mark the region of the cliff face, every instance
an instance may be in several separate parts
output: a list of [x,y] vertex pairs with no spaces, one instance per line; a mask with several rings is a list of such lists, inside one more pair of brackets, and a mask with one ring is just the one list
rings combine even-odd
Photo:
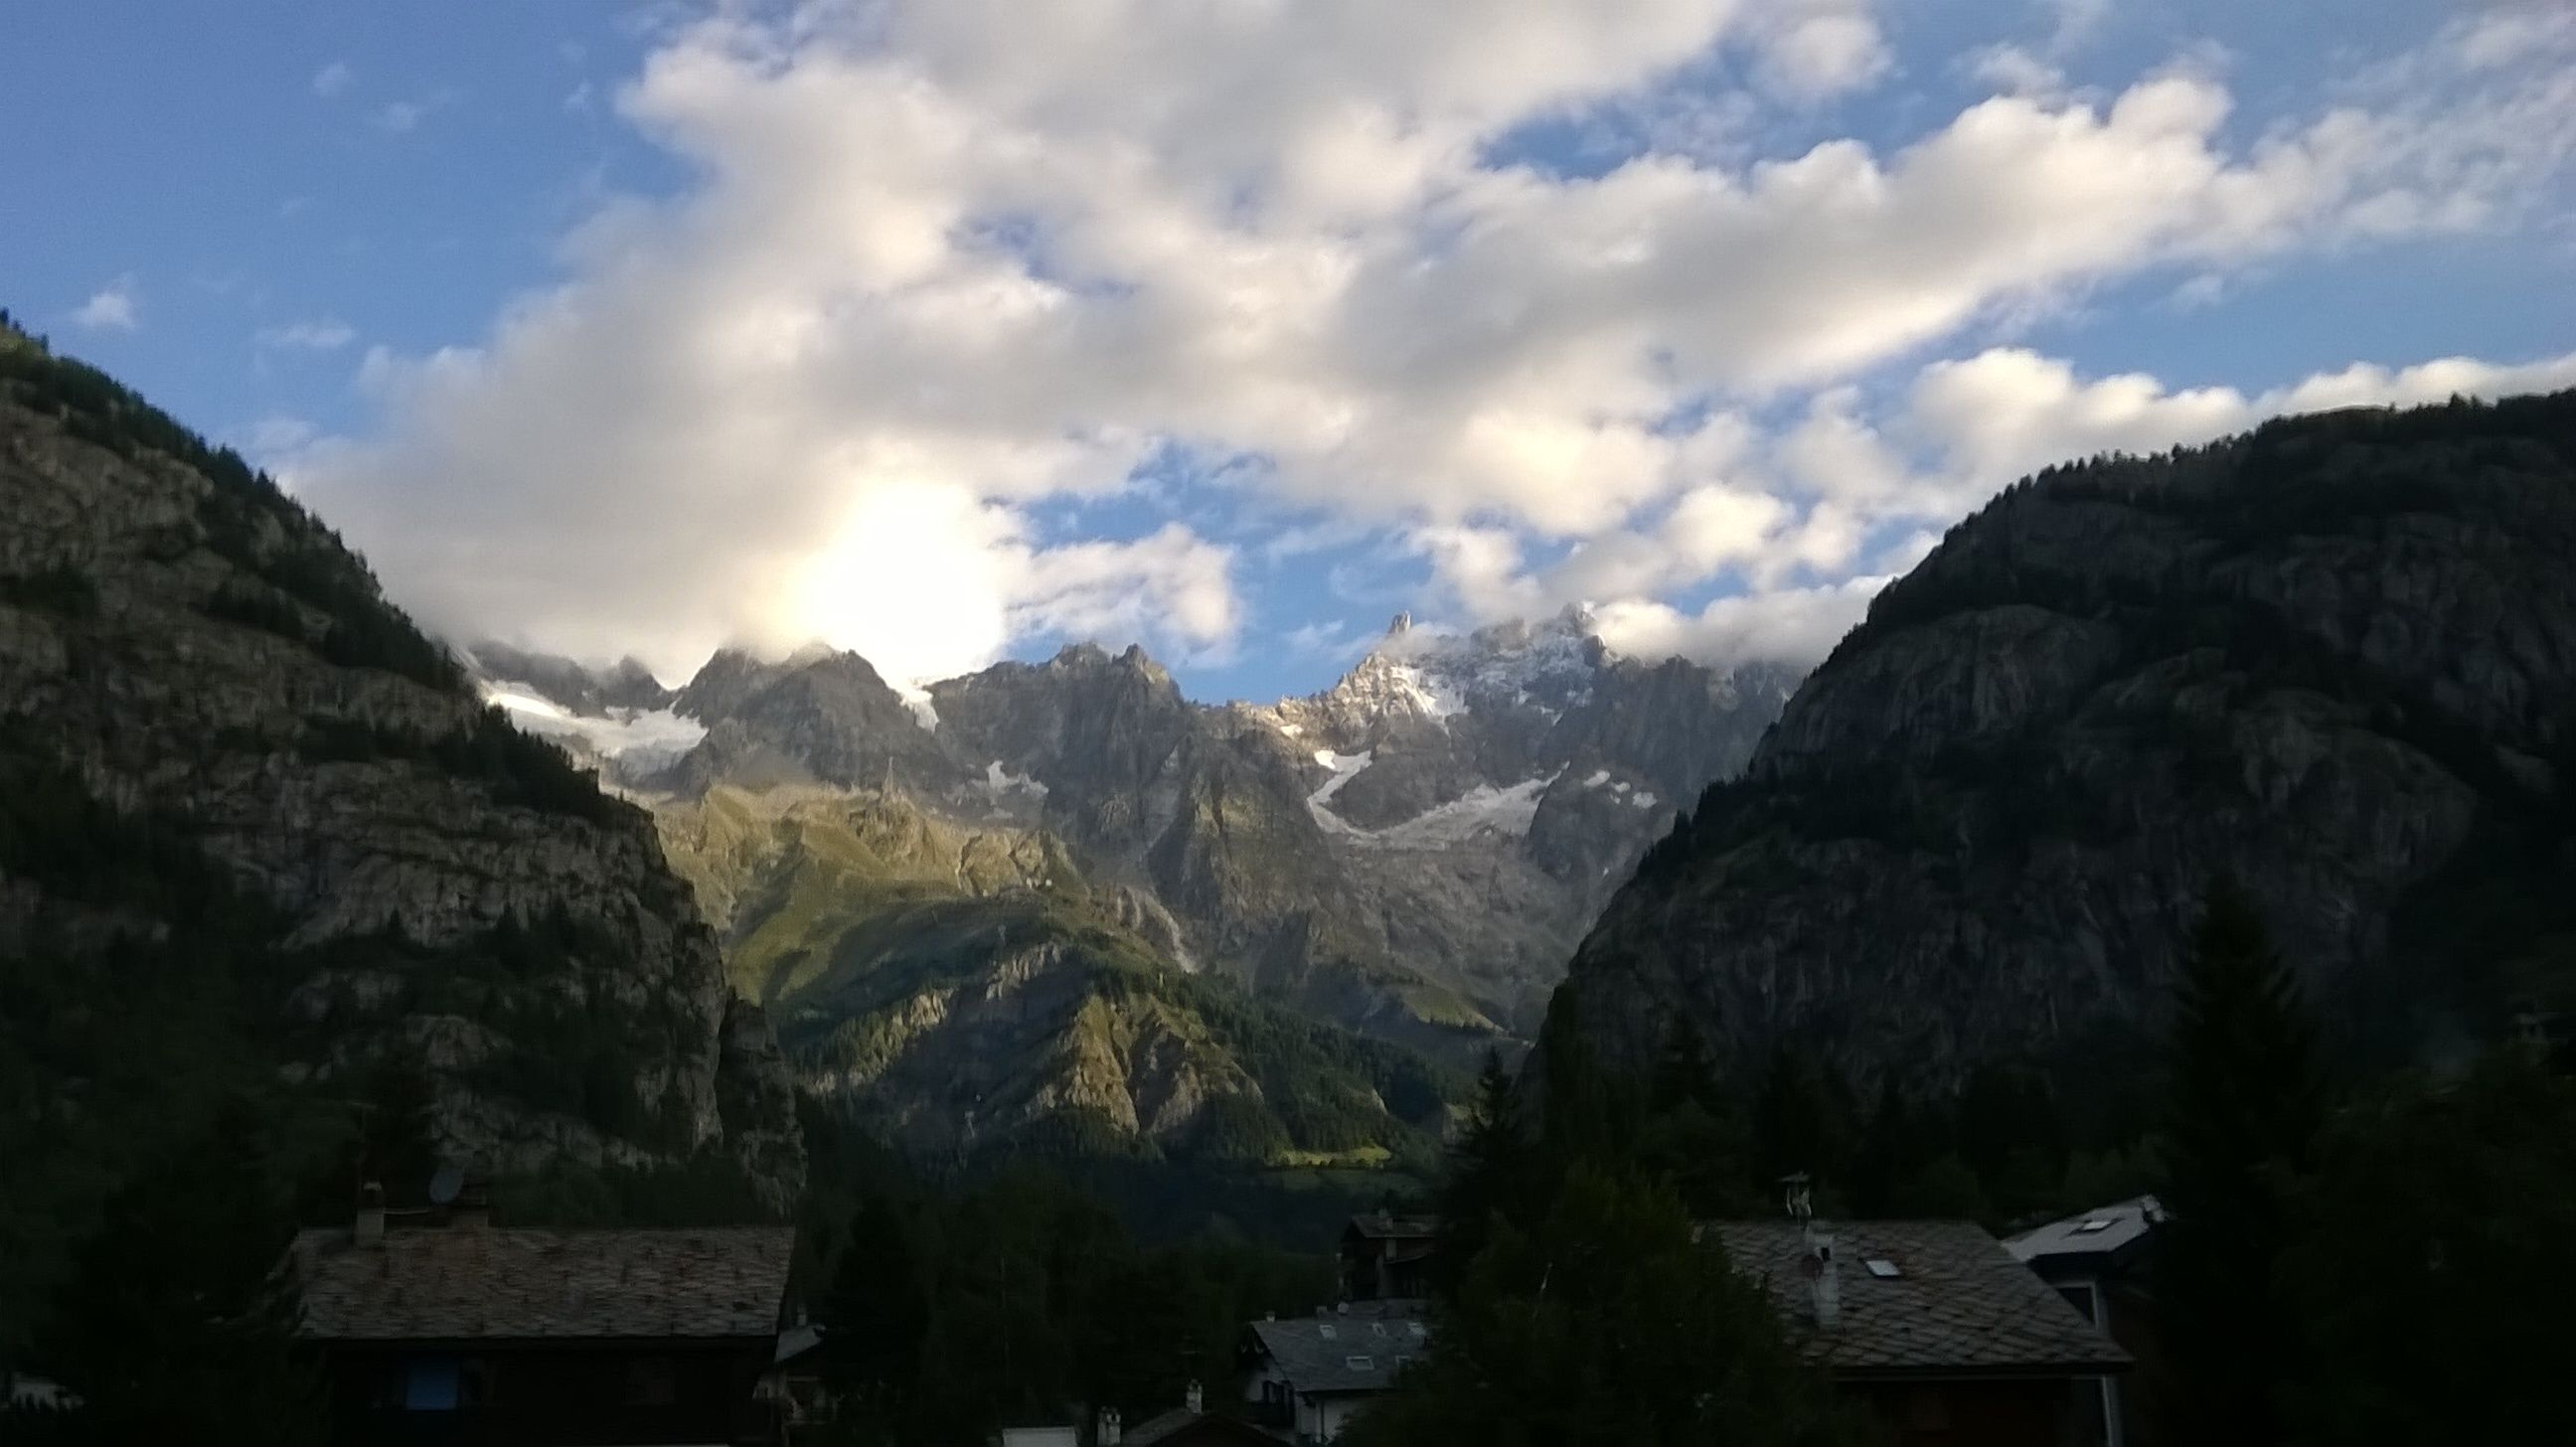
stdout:
[[572,676],[565,697],[515,698],[546,685],[487,678],[494,696],[547,711],[528,722],[600,754],[666,816],[724,787],[900,796],[929,818],[1042,832],[1097,886],[1124,892],[1162,957],[1182,972],[1213,971],[1317,1018],[1470,1059],[1490,1040],[1528,1030],[1582,929],[1682,797],[1740,766],[1792,680],[1765,664],[1720,672],[1678,660],[1651,665],[1611,655],[1573,613],[1537,626],[1511,625],[1460,638],[1399,627],[1330,691],[1269,706],[1192,704],[1142,650],[1071,646],[1046,663],[1004,663],[903,699],[856,656],[817,648],[777,663],[721,652],[673,700],[667,719],[704,732],[682,756],[638,768],[616,746],[646,726],[639,714],[581,714],[589,676],[551,659],[522,662],[520,676]]
[[[395,1057],[428,1069],[441,1150],[505,1173],[565,1162],[646,1165],[728,1154],[782,1200],[802,1173],[782,1062],[753,1008],[733,1002],[714,938],[665,862],[649,815],[614,798],[480,703],[459,668],[382,601],[363,564],[295,503],[99,375],[0,330],[0,794],[0,954],[22,972],[7,980],[72,1016],[8,1018],[0,1044],[49,1089],[9,1126],[28,1149],[111,1150],[101,1100],[239,1010],[246,1048],[273,1053],[273,1070],[332,1089]],[[165,1039],[129,971],[185,971],[193,957],[240,988],[201,1017],[173,1001]],[[136,1028],[68,1049],[46,1031],[122,1011]]]
[[[767,1006],[806,1076],[919,1148],[975,1150],[1063,1126],[1132,1148],[1290,1159],[1414,1140],[1437,1089],[1389,1081],[1433,1078],[1353,1031],[1463,1066],[1531,1028],[1581,930],[1684,796],[1740,766],[1792,679],[1765,664],[1727,670],[1617,658],[1572,614],[1460,637],[1399,625],[1332,690],[1267,706],[1193,704],[1143,651],[1070,646],[1045,663],[1006,663],[903,697],[857,656],[816,647],[777,662],[721,651],[659,712],[594,705],[596,675],[558,660],[521,656],[483,685],[531,725],[600,760],[657,813],[668,847],[722,933],[736,988]],[[1298,1100],[1337,1100],[1321,1134]]]
[[1714,787],[1613,900],[1575,958],[1568,985],[1591,1028],[1628,1049],[1652,1045],[1677,1010],[1739,1062],[1797,1035],[1859,1073],[1936,1086],[1986,1058],[2067,1059],[2138,1035],[2158,1022],[2190,918],[2213,877],[2233,874],[2263,902],[2277,937],[2351,1047],[2395,1054],[2498,1029],[2517,1001],[2560,1001],[2575,973],[2576,913],[2564,898],[2576,811],[2576,394],[2502,404],[2293,418],[2193,453],[2058,468],[2014,488],[1950,534],[1798,690],[1739,782]]

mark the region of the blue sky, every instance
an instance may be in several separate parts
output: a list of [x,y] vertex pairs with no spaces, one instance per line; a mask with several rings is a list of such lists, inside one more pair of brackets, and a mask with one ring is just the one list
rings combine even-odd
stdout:
[[1618,647],[1712,658],[1811,657],[1944,526],[2020,471],[2063,454],[2202,439],[2277,408],[2576,384],[2575,20],[2546,4],[2346,6],[2323,38],[2302,6],[1507,0],[1431,13],[1335,2],[1241,14],[1139,0],[1031,12],[994,0],[695,7],[172,4],[28,7],[1,53],[1,307],[267,462],[373,556],[394,595],[440,629],[686,669],[718,642],[832,638],[907,676],[933,676],[1086,638],[1146,642],[1196,695],[1265,697],[1322,686],[1398,608],[1461,627],[1586,601]]

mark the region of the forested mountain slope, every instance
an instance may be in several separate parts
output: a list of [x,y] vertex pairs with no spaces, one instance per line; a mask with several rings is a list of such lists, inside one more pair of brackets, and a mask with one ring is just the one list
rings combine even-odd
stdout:
[[2340,1049],[2375,1060],[2436,1053],[2503,1031],[2522,1008],[2566,1009],[2576,967],[2576,553],[2576,393],[2400,412],[2370,408],[2282,420],[2202,449],[2059,466],[2017,485],[1952,531],[1800,688],[1740,779],[1716,785],[1645,859],[1576,955],[1567,989],[1585,1025],[1625,1051],[1651,1048],[1677,1013],[1739,1065],[1796,1039],[1856,1074],[1940,1089],[1979,1061],[2079,1061],[2100,1074],[2157,1019],[2193,914],[2219,875],[2243,881],[2334,1023]]
[[0,1163],[0,1302],[26,1306],[101,1198],[135,1169],[197,1138],[246,1094],[269,1129],[313,1139],[230,1143],[311,1164],[353,1146],[409,1090],[436,1152],[503,1175],[573,1164],[650,1167],[715,1160],[779,1202],[802,1173],[789,1088],[764,1024],[726,988],[716,941],[664,859],[651,821],[479,701],[462,670],[383,599],[361,560],[278,488],[97,373],[0,324]]

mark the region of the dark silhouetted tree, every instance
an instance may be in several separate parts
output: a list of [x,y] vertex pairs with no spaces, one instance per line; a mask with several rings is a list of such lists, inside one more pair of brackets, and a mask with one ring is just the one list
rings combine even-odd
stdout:
[[2212,890],[2178,989],[2165,1172],[2158,1194],[2170,1219],[2158,1231],[2155,1291],[2170,1367],[2157,1407],[2180,1441],[2281,1441],[2280,1389],[2299,1367],[2303,1321],[2284,1297],[2277,1267],[2296,1230],[2293,1201],[2310,1162],[2324,1109],[2312,1032],[2292,976],[2272,948],[2256,906],[2242,890],[2224,881]]

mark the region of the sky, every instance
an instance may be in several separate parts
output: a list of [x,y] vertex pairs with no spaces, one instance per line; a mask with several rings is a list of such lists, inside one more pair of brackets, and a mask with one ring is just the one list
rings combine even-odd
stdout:
[[855,647],[894,680],[927,680],[1085,640],[1145,644],[1197,698],[1272,698],[1329,684],[1399,612],[1458,629],[1585,604],[1605,640],[1637,655],[1812,662],[1955,521],[2019,475],[2061,458],[2209,440],[2281,411],[2576,386],[2576,8],[2549,0],[2308,5],[2088,0],[863,0],[477,6],[160,3],[25,6],[0,49],[0,308],[267,467],[369,556],[392,597],[436,630],[604,660],[631,653],[676,681],[719,645]]

